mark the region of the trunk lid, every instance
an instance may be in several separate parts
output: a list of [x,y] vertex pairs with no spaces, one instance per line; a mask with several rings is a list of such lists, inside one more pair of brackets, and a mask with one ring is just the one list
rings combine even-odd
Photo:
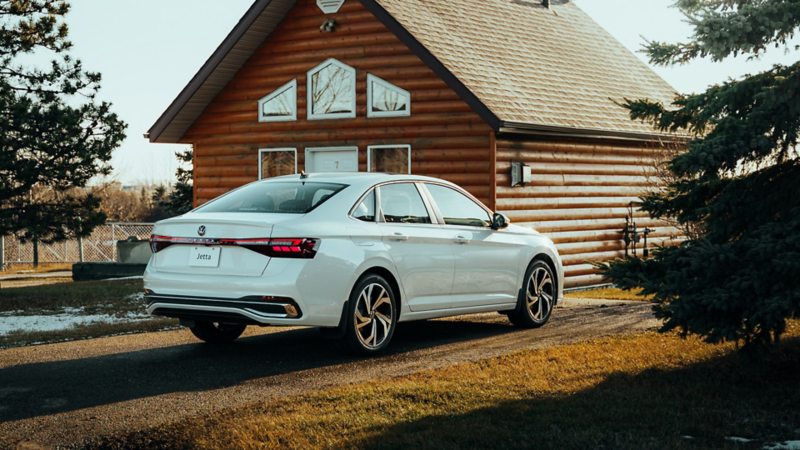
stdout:
[[[207,245],[191,244],[172,244],[155,254],[152,260],[152,266],[157,272],[187,274],[214,275],[253,277],[261,276],[271,259],[266,256],[239,246],[231,245]],[[159,222],[154,226],[153,235],[195,239],[240,239],[271,238],[273,224],[285,222],[302,216],[297,214],[238,213],[192,213]],[[198,261],[198,252],[203,253],[211,250],[213,258],[212,263]]]

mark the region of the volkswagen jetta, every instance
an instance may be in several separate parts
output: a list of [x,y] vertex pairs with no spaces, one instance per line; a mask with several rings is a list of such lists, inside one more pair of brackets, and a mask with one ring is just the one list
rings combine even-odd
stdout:
[[205,204],[184,215],[157,222],[150,240],[153,255],[144,275],[146,307],[150,314],[178,318],[200,339],[209,342],[231,342],[240,336],[247,325],[320,327],[324,335],[340,339],[351,351],[368,356],[386,349],[399,322],[494,311],[505,313],[516,326],[533,328],[545,325],[562,296],[563,274],[560,258],[552,241],[529,228],[511,225],[504,215],[492,212],[466,191],[447,181],[420,176],[361,173],[357,174],[304,174],[273,178],[248,184]]

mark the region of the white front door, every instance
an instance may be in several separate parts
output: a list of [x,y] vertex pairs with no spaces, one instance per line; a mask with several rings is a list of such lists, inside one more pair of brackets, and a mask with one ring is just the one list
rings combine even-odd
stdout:
[[358,172],[358,147],[338,147],[336,148],[310,148],[306,149],[306,163],[305,161],[306,172]]

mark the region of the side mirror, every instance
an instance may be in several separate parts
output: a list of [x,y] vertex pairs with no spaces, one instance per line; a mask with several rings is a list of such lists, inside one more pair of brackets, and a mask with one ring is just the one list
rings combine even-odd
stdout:
[[492,229],[497,230],[504,229],[508,227],[510,221],[505,215],[498,213],[494,213],[492,220]]

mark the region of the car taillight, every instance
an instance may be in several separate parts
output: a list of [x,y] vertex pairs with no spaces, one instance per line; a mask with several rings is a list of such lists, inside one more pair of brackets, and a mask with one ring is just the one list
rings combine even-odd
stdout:
[[271,239],[267,238],[245,239],[186,238],[181,238],[154,235],[150,237],[151,250],[156,253],[173,244],[206,245],[233,245],[242,247],[270,257],[285,258],[314,258],[318,250],[320,243],[320,239],[304,238],[279,238]]

